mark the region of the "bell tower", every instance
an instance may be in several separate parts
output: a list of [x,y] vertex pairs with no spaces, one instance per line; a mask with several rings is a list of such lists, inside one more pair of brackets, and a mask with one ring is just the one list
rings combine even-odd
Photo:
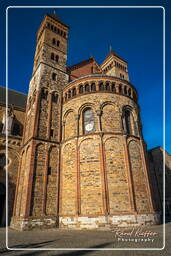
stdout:
[[58,223],[58,213],[59,159],[59,147],[61,135],[61,130],[62,90],[68,81],[68,76],[66,71],[67,51],[68,26],[63,23],[56,14],[46,14],[37,33],[36,47],[32,77],[30,81],[26,112],[25,126],[24,130],[23,143],[20,162],[15,200],[13,218],[10,226],[20,230],[26,230],[36,226],[47,227],[56,227]]

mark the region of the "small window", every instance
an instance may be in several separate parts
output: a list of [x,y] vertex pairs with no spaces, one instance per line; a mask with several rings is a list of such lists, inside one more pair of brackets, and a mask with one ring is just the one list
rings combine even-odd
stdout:
[[59,60],[59,56],[57,54],[55,58],[56,62],[60,61]]
[[83,85],[80,85],[79,89],[79,93],[82,94],[83,92]]
[[56,81],[57,79],[57,74],[56,73],[52,73],[52,80]]
[[52,173],[52,168],[50,167],[48,167],[48,175],[51,175]]
[[19,124],[15,123],[14,122],[12,133],[13,135],[18,136],[20,135],[20,128]]
[[51,53],[51,59],[54,60],[54,53]]
[[63,35],[64,37],[65,38],[66,38],[66,34],[65,31]]
[[52,138],[54,134],[54,130],[52,128],[50,131],[50,135]]
[[85,92],[89,92],[89,84],[86,84],[85,87]]
[[105,89],[107,90],[105,91],[110,91],[110,87],[109,83],[106,83]]
[[104,90],[104,86],[102,82],[99,84],[99,91],[103,91]]
[[68,98],[71,98],[71,91],[69,89],[68,94]]
[[51,30],[53,30],[54,26],[52,24],[51,26]]
[[47,90],[46,92],[43,88],[41,94],[42,99],[45,99],[46,101],[47,97]]
[[115,83],[112,83],[112,87],[111,88],[112,92],[115,92]]
[[54,37],[52,40],[52,44],[55,45],[56,43],[56,41]]
[[60,44],[60,41],[58,39],[57,41],[57,45],[59,48]]
[[91,91],[96,91],[96,87],[95,83],[92,83],[91,86]]
[[72,92],[72,96],[76,96],[76,88],[73,88]]

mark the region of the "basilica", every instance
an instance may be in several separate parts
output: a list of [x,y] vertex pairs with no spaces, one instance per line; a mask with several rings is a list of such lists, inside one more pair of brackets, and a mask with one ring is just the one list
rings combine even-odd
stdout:
[[[27,230],[35,228],[100,229],[108,229],[118,226],[131,226],[159,224],[162,210],[162,186],[156,178],[155,157],[155,152],[161,152],[162,148],[157,148],[148,153],[143,137],[137,90],[129,79],[127,62],[111,50],[100,66],[93,57],[69,67],[67,65],[67,50],[69,27],[55,14],[46,14],[37,32],[36,49],[32,76],[30,80],[28,95],[9,90],[8,122],[7,131],[4,107],[5,88],[1,87],[0,106],[0,196],[1,202],[0,223],[5,222],[5,182],[6,172],[8,168],[8,225],[17,230]],[[8,157],[6,166],[5,146],[6,142],[5,135],[8,131]],[[168,166],[171,166],[171,156],[167,154]],[[168,212],[171,205],[168,199]]]

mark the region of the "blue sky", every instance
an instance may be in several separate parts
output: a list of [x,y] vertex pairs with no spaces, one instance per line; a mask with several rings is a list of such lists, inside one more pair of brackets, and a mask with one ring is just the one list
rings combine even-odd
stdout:
[[[149,149],[163,144],[162,140],[163,124],[163,57],[163,12],[162,8],[104,8],[100,9],[86,8],[72,8],[32,9],[28,8],[18,9],[9,9],[9,39],[8,43],[9,55],[9,88],[26,93],[27,93],[29,82],[32,72],[36,38],[36,32],[43,18],[45,13],[56,11],[61,18],[70,28],[68,47],[68,65],[71,65],[93,56],[100,65],[109,51],[109,45],[120,56],[128,62],[128,68],[131,83],[137,88],[139,95],[139,101],[143,126],[143,132],[145,140]],[[65,5],[129,5],[143,6],[147,5],[166,6],[166,32],[168,31],[169,19],[168,12],[169,6],[166,1],[145,0],[143,1],[102,1],[97,1],[36,1],[16,1],[15,5],[33,5]],[[170,78],[168,72],[170,65],[169,61],[171,53],[168,46],[171,42],[170,35],[166,34],[166,73],[166,132],[166,150],[171,153],[171,140],[169,136],[171,132],[170,115],[169,111],[171,106],[169,96],[170,90],[169,86]],[[2,73],[0,79],[0,84],[5,87],[5,7],[9,5],[14,5],[14,2],[6,1],[1,8],[3,15],[1,15],[1,29],[3,37],[1,37],[1,50],[3,63],[2,68]]]

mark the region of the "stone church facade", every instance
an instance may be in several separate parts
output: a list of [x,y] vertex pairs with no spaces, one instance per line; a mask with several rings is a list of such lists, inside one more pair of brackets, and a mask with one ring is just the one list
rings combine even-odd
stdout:
[[[37,34],[36,50],[32,77],[30,83],[26,108],[20,116],[22,120],[18,126],[18,134],[21,127],[23,132],[17,136],[9,135],[10,147],[15,146],[16,162],[16,166],[9,164],[9,177],[10,177],[10,168],[15,169],[15,175],[11,175],[14,179],[15,191],[10,193],[16,197],[11,199],[13,212],[10,223],[12,228],[23,230],[31,229],[36,227],[45,228],[59,227],[64,228],[102,229],[117,226],[129,226],[159,223],[159,215],[161,207],[157,208],[153,199],[154,187],[151,182],[153,178],[149,171],[146,147],[142,134],[138,96],[136,89],[129,81],[127,62],[111,51],[101,66],[92,58],[70,67],[66,66],[67,56],[68,27],[55,14],[47,14],[43,20]],[[17,119],[17,109],[15,105],[8,113],[12,120]],[[2,144],[6,142],[1,135]]]

